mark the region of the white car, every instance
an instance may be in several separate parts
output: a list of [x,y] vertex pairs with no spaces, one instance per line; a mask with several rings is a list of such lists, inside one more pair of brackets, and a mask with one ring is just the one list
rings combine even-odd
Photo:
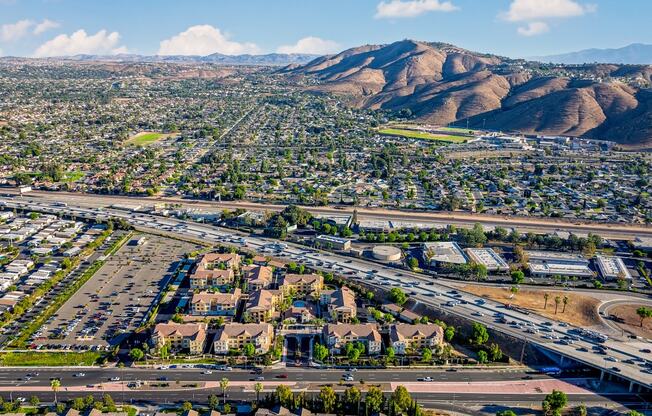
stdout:
[[117,377],[112,377],[111,376],[110,381],[117,382],[115,381],[120,381],[120,377],[115,376]]
[[214,373],[210,370],[206,370],[202,372],[202,374],[207,375],[213,374]]
[[435,380],[433,378],[428,376],[428,377],[419,378],[417,381],[427,382],[431,382]]
[[21,403],[23,403],[27,400],[23,397],[19,397],[15,400]]

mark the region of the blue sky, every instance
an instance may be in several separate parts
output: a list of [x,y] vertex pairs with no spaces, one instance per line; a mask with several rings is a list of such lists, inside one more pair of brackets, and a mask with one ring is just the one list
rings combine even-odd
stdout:
[[227,54],[285,52],[328,53],[367,43],[387,43],[406,38],[449,42],[468,49],[515,57],[552,54],[594,47],[620,47],[634,42],[652,43],[652,31],[648,25],[652,13],[652,1],[646,0],[211,0],[0,0],[0,54],[18,56],[45,56],[72,55],[77,53],[204,54],[219,52]]

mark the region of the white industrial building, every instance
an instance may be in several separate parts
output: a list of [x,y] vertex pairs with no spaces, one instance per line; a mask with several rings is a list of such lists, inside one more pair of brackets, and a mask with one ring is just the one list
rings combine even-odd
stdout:
[[527,254],[529,260],[528,265],[531,275],[537,277],[563,276],[586,277],[591,277],[595,274],[589,267],[589,260],[578,254],[557,252],[537,251],[528,251]]
[[610,256],[604,256],[598,255],[596,258],[596,264],[601,275],[606,280],[616,280],[620,278],[631,280],[632,277],[629,271],[620,257]]
[[467,264],[467,259],[463,251],[456,242],[431,242],[423,244],[424,257],[428,260],[431,267],[437,267],[443,264]]
[[484,265],[489,272],[505,272],[509,270],[509,266],[503,258],[491,248],[467,248],[466,251],[468,258],[473,262]]

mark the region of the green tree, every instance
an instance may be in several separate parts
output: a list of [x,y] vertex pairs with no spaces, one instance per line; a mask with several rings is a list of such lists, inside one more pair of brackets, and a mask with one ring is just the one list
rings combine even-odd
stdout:
[[408,298],[408,296],[399,288],[394,287],[390,291],[390,299],[395,303],[399,305],[401,305],[405,304]]
[[192,410],[192,403],[188,401],[184,401],[182,405],[182,410],[184,411],[188,411]]
[[555,306],[555,312],[553,313],[557,314],[558,308],[561,303],[561,296],[555,296],[554,300]]
[[410,257],[408,261],[408,265],[412,270],[416,270],[419,266],[419,262],[417,258],[413,257]]
[[642,306],[638,308],[637,308],[636,312],[640,319],[640,326],[643,327],[644,321],[644,320],[652,317],[652,308]]
[[294,400],[294,396],[290,388],[286,385],[279,385],[276,389],[276,394],[278,398],[280,404],[285,407],[292,407]]
[[431,362],[432,360],[432,350],[429,348],[424,348],[422,352],[422,361],[427,362]]
[[544,299],[545,301],[544,305],[544,309],[548,308],[547,307],[547,305],[550,295],[550,294],[546,292],[545,294],[544,292]]
[[30,397],[30,403],[32,406],[37,407],[39,405],[40,401],[40,399],[36,396],[34,395]]
[[313,349],[313,357],[318,361],[322,362],[329,355],[329,351],[327,347],[323,345],[319,344],[316,344]]
[[444,332],[444,337],[446,341],[450,343],[454,337],[455,335],[455,327],[451,326],[447,326]]
[[137,361],[141,360],[144,356],[144,352],[139,348],[132,348],[129,353],[130,358],[135,361]]
[[209,395],[208,400],[208,405],[211,410],[217,410],[219,406],[219,398],[215,395]]
[[517,416],[515,412],[511,410],[507,409],[506,410],[498,411],[496,414],[496,416]]
[[398,386],[392,394],[391,397],[391,401],[397,406],[399,410],[406,412],[412,403],[412,397],[404,386]]
[[337,396],[333,389],[333,388],[327,386],[320,388],[319,399],[322,404],[325,413],[332,413],[335,409],[337,401]]
[[503,353],[500,348],[496,343],[492,343],[489,348],[489,355],[490,359],[494,362],[499,361],[503,358]]
[[351,386],[344,391],[344,401],[349,409],[351,410],[355,409],[355,412],[350,412],[357,414],[359,409],[358,409],[361,398],[361,393],[359,389],[354,386]]
[[219,384],[222,391],[223,401],[223,406],[226,402],[226,390],[228,387],[229,383],[229,379],[225,377],[224,377],[220,380]]
[[487,329],[482,323],[474,322],[472,326],[472,336],[471,340],[473,344],[478,345],[482,345],[488,341],[489,335]]
[[252,343],[248,343],[244,345],[244,355],[248,357],[250,357],[254,356],[256,350],[254,345]]
[[517,285],[521,284],[524,282],[525,278],[525,274],[520,270],[515,270],[511,272],[511,274],[512,282]]
[[110,412],[116,412],[117,408],[113,399],[109,394],[104,394],[102,398],[102,403],[106,410]]
[[386,350],[386,355],[389,360],[393,360],[395,357],[395,349],[392,347],[388,347]]
[[259,382],[258,382],[254,385],[254,389],[256,393],[256,405],[258,405],[259,401],[259,397],[260,393],[263,389],[263,384]]
[[482,350],[481,350],[477,352],[478,359],[478,363],[483,364],[487,363],[488,359],[488,355],[486,351]]
[[384,402],[384,396],[382,390],[375,386],[370,386],[365,397],[365,402],[366,414],[369,415],[376,413],[378,413],[382,410]]
[[56,379],[52,379],[50,384],[51,388],[54,393],[54,400],[55,406],[57,403],[57,393],[61,386],[61,384],[60,380],[55,378]]
[[548,394],[545,398],[542,403],[542,407],[547,415],[557,416],[561,415],[562,410],[565,408],[568,402],[568,397],[563,391],[553,390],[552,393]]

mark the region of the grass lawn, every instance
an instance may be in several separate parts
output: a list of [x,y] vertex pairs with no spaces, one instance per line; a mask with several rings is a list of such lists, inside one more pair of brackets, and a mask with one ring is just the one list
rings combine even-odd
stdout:
[[143,132],[135,135],[130,138],[126,143],[126,144],[130,145],[143,146],[151,144],[167,136],[161,133],[151,132]]
[[100,352],[93,352],[89,351],[87,352],[8,352],[0,355],[0,362],[2,366],[58,366],[81,365],[95,365],[104,354]]
[[64,181],[67,182],[76,182],[80,180],[85,176],[84,172],[78,171],[73,171],[69,172],[64,173]]
[[467,141],[467,138],[459,136],[451,135],[441,135],[418,131],[401,129],[388,128],[379,130],[379,133],[384,135],[399,136],[410,138],[429,140],[439,141],[451,143],[463,143]]

